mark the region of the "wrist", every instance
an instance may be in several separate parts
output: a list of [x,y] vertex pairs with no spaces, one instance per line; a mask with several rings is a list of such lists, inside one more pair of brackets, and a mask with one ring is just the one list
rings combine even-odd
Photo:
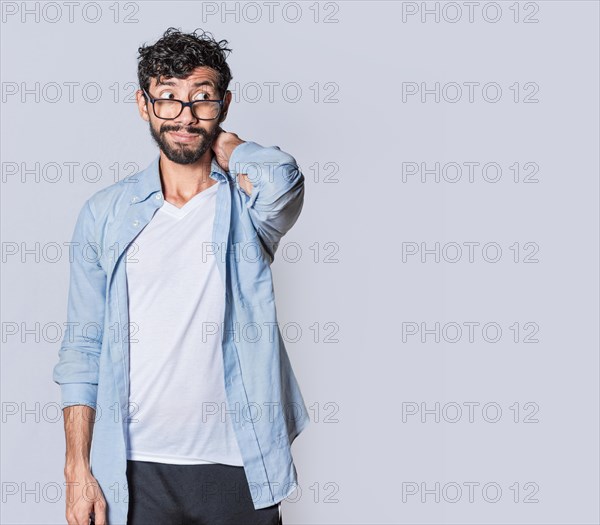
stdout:
[[82,475],[90,472],[90,467],[89,462],[82,459],[83,460],[68,462],[66,463],[64,469],[64,474],[66,478],[78,477]]

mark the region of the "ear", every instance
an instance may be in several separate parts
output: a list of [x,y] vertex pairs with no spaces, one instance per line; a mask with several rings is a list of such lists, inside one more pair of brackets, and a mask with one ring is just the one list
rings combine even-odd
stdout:
[[232,95],[231,91],[227,90],[224,99],[223,109],[221,115],[219,119],[219,124],[225,121],[226,119],[230,103],[231,103]]
[[149,116],[148,111],[150,104],[150,102],[146,100],[146,97],[141,89],[136,91],[136,101],[138,108],[139,113],[142,119],[148,122],[151,120]]

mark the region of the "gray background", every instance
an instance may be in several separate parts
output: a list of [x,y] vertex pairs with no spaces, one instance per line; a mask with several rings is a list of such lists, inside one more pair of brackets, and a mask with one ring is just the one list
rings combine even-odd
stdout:
[[[294,155],[307,178],[305,206],[299,221],[283,241],[273,267],[280,325],[313,422],[292,446],[301,487],[282,507],[285,524],[598,524],[598,494],[598,28],[599,6],[596,1],[481,2],[470,21],[466,3],[336,2],[279,2],[270,16],[266,3],[122,2],[79,3],[70,22],[66,4],[4,2],[2,26],[2,382],[2,524],[64,524],[63,429],[57,410],[60,389],[51,380],[66,316],[69,241],[79,209],[89,195],[149,163],[157,151],[133,103],[138,45],[156,40],[169,25],[188,31],[201,27],[230,42],[233,89],[239,92],[223,128],[262,145],[277,145]],[[459,182],[403,176],[404,163],[438,163],[449,179],[454,164],[480,163],[470,183],[465,166]],[[440,325],[441,337],[402,336],[407,323]],[[441,89],[441,97],[402,96],[409,82]],[[440,245],[440,260],[402,253],[424,242],[427,249]],[[485,101],[481,86],[496,83],[503,89],[498,102]],[[423,7],[439,11],[440,17],[405,16],[403,10]],[[500,181],[486,182],[480,166],[499,166]],[[527,162],[537,167],[536,182],[523,182]],[[479,83],[470,102],[464,82]],[[490,263],[495,243],[503,250],[499,260]],[[471,341],[464,323],[479,323]],[[453,82],[466,89],[454,103]],[[465,243],[478,243],[470,263]],[[38,13],[21,18],[23,4]],[[221,18],[224,5],[238,14]],[[453,263],[455,242],[464,250]],[[454,322],[464,329],[455,343]],[[268,82],[279,83],[269,99]],[[295,103],[295,83],[303,90]]]

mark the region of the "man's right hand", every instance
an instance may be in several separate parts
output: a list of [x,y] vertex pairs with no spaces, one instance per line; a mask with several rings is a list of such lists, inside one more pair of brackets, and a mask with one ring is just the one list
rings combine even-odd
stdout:
[[99,484],[89,470],[85,468],[81,468],[80,470],[67,472],[65,470],[65,475],[67,490],[66,517],[68,525],[90,525],[90,513],[94,511],[94,525],[106,525],[106,501]]

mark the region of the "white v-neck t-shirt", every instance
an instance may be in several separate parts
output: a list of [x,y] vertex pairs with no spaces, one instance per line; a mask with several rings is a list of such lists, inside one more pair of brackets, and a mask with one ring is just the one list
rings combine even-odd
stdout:
[[214,250],[210,248],[219,182],[193,196],[181,209],[165,201],[127,250],[126,266],[129,298],[130,336],[130,380],[127,459],[176,464],[220,463],[239,466],[243,464],[231,421],[231,417],[243,417],[227,407],[221,338],[225,304],[225,292],[215,259]]

